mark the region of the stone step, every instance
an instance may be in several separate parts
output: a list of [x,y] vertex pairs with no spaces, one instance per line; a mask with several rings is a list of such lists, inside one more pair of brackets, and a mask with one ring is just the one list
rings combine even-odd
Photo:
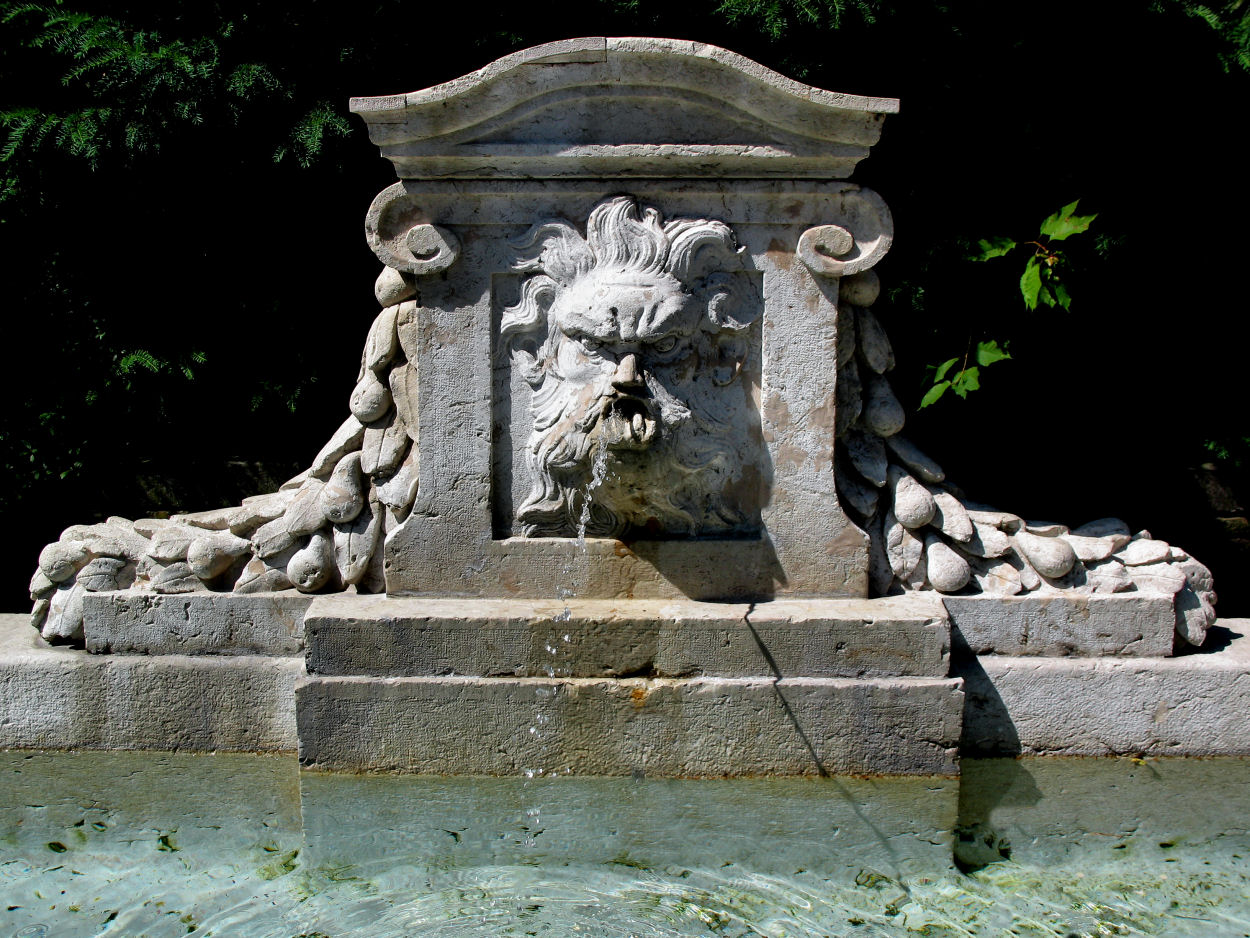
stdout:
[[557,774],[686,777],[849,774],[953,775],[958,772],[957,750],[963,709],[962,681],[955,679],[904,677],[856,679],[659,678],[312,677],[296,686],[296,705],[301,763],[310,769],[469,775]]
[[316,598],[304,623],[309,674],[330,675],[421,676],[441,675],[567,677],[683,676],[854,677],[898,675],[944,677],[949,673],[949,627],[939,599],[917,594],[879,599],[783,600],[752,604],[705,603],[686,600],[579,600],[559,601],[403,598],[343,594]]
[[1177,616],[1174,596],[1159,593],[1139,592],[1083,595],[1058,590],[1011,597],[987,594],[944,597],[943,601],[951,622],[955,647],[976,654],[1059,657],[1068,656],[1164,657],[1173,654]]
[[84,594],[84,631],[86,648],[93,653],[164,655],[299,655],[303,649],[303,618],[313,598],[293,591],[247,594],[211,592],[161,594],[135,589]]

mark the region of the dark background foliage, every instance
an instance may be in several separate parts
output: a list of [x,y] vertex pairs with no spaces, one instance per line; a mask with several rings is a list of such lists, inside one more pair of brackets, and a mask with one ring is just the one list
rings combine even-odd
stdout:
[[[912,412],[930,383],[925,367],[963,354],[983,338],[1008,342],[1013,358],[983,371],[980,391],[919,411],[906,429],[970,495],[1023,515],[1077,523],[1112,513],[1192,551],[1214,569],[1224,614],[1250,614],[1250,592],[1238,582],[1250,537],[1237,494],[1248,490],[1244,370],[1241,226],[1250,215],[1241,134],[1247,111],[1250,43],[1241,0],[1209,7],[1180,0],[1025,5],[986,0],[722,0],[476,4],[459,20],[432,24],[427,8],[392,0],[266,4],[175,0],[161,5],[67,0],[66,5],[0,7],[0,114],[8,140],[0,156],[0,249],[9,332],[0,426],[6,542],[0,564],[0,609],[20,609],[39,548],[70,523],[230,504],[298,472],[343,418],[361,344],[376,306],[370,288],[379,266],[361,237],[364,208],[394,176],[346,108],[348,96],[404,92],[453,78],[518,48],[577,35],[661,35],[719,44],[820,88],[903,99],[855,180],[882,193],[896,214],[896,247],[878,269],[887,290],[877,308],[899,352],[894,389]],[[1024,310],[1015,261],[968,262],[968,245],[986,236],[1032,237],[1041,219],[1076,198],[1096,219],[1089,232],[1067,242],[1072,310]]]

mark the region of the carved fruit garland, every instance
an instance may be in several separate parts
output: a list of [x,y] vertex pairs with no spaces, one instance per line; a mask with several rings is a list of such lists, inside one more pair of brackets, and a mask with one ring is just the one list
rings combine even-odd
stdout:
[[383,308],[369,329],[357,384],[350,397],[348,417],[313,460],[310,467],[272,493],[245,498],[240,506],[136,521],[111,516],[102,524],[71,526],[42,551],[31,583],[32,623],[46,639],[83,643],[83,594],[129,588],[165,593],[204,591],[267,592],[294,589],[304,592],[334,591],[353,586],[360,592],[383,592],[382,547],[385,537],[407,518],[417,494],[415,372],[411,362],[418,309],[413,278],[387,266],[377,280],[374,293]]
[[1032,592],[1064,591],[1081,594],[1138,591],[1175,595],[1178,635],[1195,646],[1202,643],[1215,617],[1211,571],[1184,552],[1142,531],[1135,534],[1120,519],[1106,518],[1072,529],[1060,524],[1034,522],[969,501],[947,481],[940,466],[900,435],[905,416],[885,377],[895,362],[887,335],[870,308],[880,292],[876,273],[865,271],[840,280],[837,436],[835,480],[842,504],[870,537],[870,587],[874,596],[917,590],[1009,596]]

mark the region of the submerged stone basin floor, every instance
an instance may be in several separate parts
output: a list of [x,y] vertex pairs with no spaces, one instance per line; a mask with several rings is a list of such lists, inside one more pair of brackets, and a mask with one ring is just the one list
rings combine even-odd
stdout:
[[0,752],[0,936],[264,936],[270,938],[373,936],[694,936],[1077,935],[1250,936],[1250,758],[964,760],[962,780],[930,778],[699,781],[573,778],[462,779],[299,773],[290,757],[106,752]]

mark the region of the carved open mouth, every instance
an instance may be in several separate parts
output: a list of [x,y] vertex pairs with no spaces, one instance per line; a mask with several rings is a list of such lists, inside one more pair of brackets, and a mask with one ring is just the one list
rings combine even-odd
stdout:
[[611,398],[606,404],[600,424],[600,435],[603,445],[609,449],[643,449],[650,445],[657,433],[658,423],[651,413],[647,402],[640,398],[628,395],[621,395]]

